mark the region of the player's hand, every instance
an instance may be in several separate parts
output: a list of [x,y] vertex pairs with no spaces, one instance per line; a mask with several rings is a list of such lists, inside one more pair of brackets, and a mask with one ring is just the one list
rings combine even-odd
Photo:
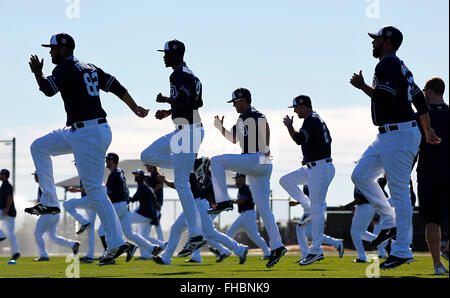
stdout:
[[339,205],[339,209],[344,211],[345,210],[347,209],[346,206],[342,205]]
[[158,183],[159,182],[165,183],[164,182],[166,178],[164,175],[158,174],[157,179]]
[[78,192],[78,189],[72,186],[70,186],[69,188],[68,186],[68,191],[72,193]]
[[300,203],[296,201],[289,201],[289,207],[291,207],[299,205]]
[[362,70],[360,70],[359,74],[354,73],[351,79],[350,78],[350,82],[355,88],[359,89],[362,89],[365,84],[363,75],[362,74]]
[[165,96],[160,93],[159,93],[156,98],[156,102],[160,103],[164,103],[168,101],[169,98]]
[[287,115],[283,118],[283,122],[286,127],[292,127],[293,123],[293,117],[294,119],[293,115],[291,118]]
[[427,143],[431,144],[436,145],[440,144],[442,140],[437,136],[432,128],[431,127],[428,131],[424,131],[426,140]]
[[158,110],[157,112],[156,110],[155,117],[156,119],[161,120],[171,115],[170,111],[166,110]]
[[43,63],[44,58],[43,60],[42,58],[40,62],[39,59],[37,55],[31,55],[29,64],[30,68],[33,73],[38,74],[42,73],[43,66],[44,62]]
[[217,129],[222,130],[223,126],[224,118],[224,116],[222,116],[221,120],[218,115],[216,115],[214,121],[214,125]]
[[131,110],[138,116],[138,117],[143,118],[147,116],[149,111],[149,109],[146,109],[138,105],[136,106]]

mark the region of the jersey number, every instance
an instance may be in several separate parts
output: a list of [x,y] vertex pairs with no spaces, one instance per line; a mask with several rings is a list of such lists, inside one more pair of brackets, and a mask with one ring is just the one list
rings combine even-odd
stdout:
[[325,143],[329,143],[330,142],[329,137],[327,130],[326,124],[323,122],[322,122],[324,134],[324,137]]
[[97,96],[99,95],[98,82],[98,76],[96,71],[91,72],[93,73],[86,72],[83,77],[86,85],[87,91],[90,96]]

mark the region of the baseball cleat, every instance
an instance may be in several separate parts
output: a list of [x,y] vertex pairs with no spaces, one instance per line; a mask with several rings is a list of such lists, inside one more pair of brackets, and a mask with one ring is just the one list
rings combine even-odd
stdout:
[[271,255],[265,255],[258,260],[269,260],[270,256]]
[[90,225],[90,223],[86,223],[88,224],[83,224],[76,233],[77,235],[83,233]]
[[95,260],[96,259],[86,256],[83,257],[78,260],[83,263],[93,263]]
[[339,243],[337,248],[339,253],[339,258],[343,258],[342,257],[344,253],[344,240],[339,240]]
[[448,269],[447,268],[446,269],[444,265],[440,264],[438,265],[434,265],[434,275],[448,275],[449,273]]
[[42,256],[33,260],[34,262],[49,261],[49,258],[48,257],[44,257]]
[[16,260],[20,258],[21,254],[20,253],[16,253],[12,255],[11,260]]
[[208,242],[202,237],[204,236],[200,235],[198,236],[197,236],[190,238],[183,248],[178,254],[177,256],[180,257],[185,257],[190,255],[195,251],[200,248]]
[[448,255],[448,251],[444,250],[441,251],[441,256],[448,261],[449,260]]
[[131,260],[135,253],[138,247],[136,245],[129,243],[128,242],[129,247],[127,251],[126,260],[126,262],[129,262]]
[[216,257],[220,257],[220,253],[219,250],[211,246],[208,246],[209,251],[213,253]]
[[241,265],[245,263],[247,258],[248,251],[248,247],[245,247],[245,249],[244,253],[240,256],[239,257],[239,264]]
[[186,263],[202,263],[202,261],[197,260],[190,258],[184,261]]
[[207,213],[210,214],[214,214],[219,213],[223,211],[229,211],[233,210],[233,202],[230,200],[227,201],[219,202],[216,206],[207,210]]
[[223,261],[223,260],[231,255],[231,253],[227,253],[229,254],[223,254],[218,256],[216,260],[216,263],[219,263]]
[[156,264],[163,265],[170,265],[166,263],[162,260],[162,258],[158,256],[157,256],[155,257],[152,258],[152,259]]
[[163,247],[159,246],[154,246],[152,253],[151,253],[154,257],[161,253],[164,249]]
[[266,265],[267,268],[270,268],[277,264],[282,256],[284,256],[287,251],[287,249],[283,246],[282,246],[278,248],[272,251],[271,250],[271,255],[269,256],[269,260],[267,264]]
[[128,243],[126,243],[118,247],[112,249],[108,249],[105,254],[103,258],[97,263],[99,266],[113,264],[115,264],[115,259],[128,250],[129,246]]
[[34,215],[53,214],[59,214],[60,212],[60,208],[56,207],[52,207],[46,206],[40,203],[39,203],[33,207],[27,208],[24,211],[27,213]]
[[300,261],[299,264],[301,266],[309,265],[317,261],[323,260],[324,258],[323,254],[308,254],[305,258]]
[[392,228],[390,228],[381,230],[377,237],[377,238],[370,242],[370,243],[372,247],[376,247],[382,243],[390,239],[391,239],[395,240],[396,234],[396,228],[394,227]]
[[385,262],[381,263],[379,267],[380,267],[380,269],[386,270],[393,269],[404,264],[408,264],[415,260],[412,258],[401,258],[391,255],[389,255]]
[[370,263],[366,260],[363,260],[358,258],[358,259],[353,260],[352,263]]
[[72,248],[73,254],[76,255],[77,255],[79,250],[80,242],[75,242]]
[[0,242],[8,238],[6,237],[1,237],[0,240]]
[[311,213],[309,212],[306,213],[305,212],[299,221],[298,225],[301,226],[305,225],[311,222],[312,220]]

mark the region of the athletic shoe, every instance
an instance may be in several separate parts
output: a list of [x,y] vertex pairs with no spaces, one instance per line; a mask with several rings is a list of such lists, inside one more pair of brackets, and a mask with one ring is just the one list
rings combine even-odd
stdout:
[[129,262],[131,260],[135,253],[138,247],[136,245],[129,243],[128,242],[129,247],[127,251],[126,260],[126,262]]
[[305,212],[299,221],[298,225],[301,226],[305,225],[311,222],[312,220],[311,213],[309,212],[306,213]]
[[216,263],[219,263],[223,261],[223,260],[231,255],[231,253],[224,253],[226,254],[219,255],[216,260]]
[[337,248],[339,253],[339,258],[343,258],[342,257],[344,253],[344,240],[339,240],[339,243]]
[[382,243],[390,239],[391,239],[395,240],[396,234],[396,229],[394,226],[393,228],[385,229],[381,230],[377,237],[377,238],[370,242],[370,243],[372,247],[376,247]]
[[20,258],[21,254],[20,253],[16,253],[12,255],[11,260],[18,260],[16,259]]
[[8,238],[6,237],[2,237],[1,239],[0,237],[0,242]]
[[78,260],[83,263],[93,263],[95,260],[96,259],[86,256],[83,257]]
[[303,259],[304,258],[300,259],[292,262],[295,263],[300,263]]
[[155,257],[152,258],[152,259],[156,264],[163,265],[170,265],[168,264],[167,264],[163,261],[161,257],[157,256]]
[[194,167],[194,171],[198,182],[199,184],[203,184],[207,175],[210,165],[210,159],[206,157],[204,157],[196,159]]
[[220,257],[220,253],[218,249],[211,247],[213,246],[208,246],[209,251],[213,253],[216,257]]
[[160,254],[164,249],[163,247],[159,246],[155,245],[157,246],[154,246],[154,248],[151,254],[155,257],[159,255],[157,254]]
[[444,265],[440,264],[441,265],[434,265],[434,274],[437,275],[448,275],[449,273],[449,272],[447,268],[446,269]]
[[240,256],[239,257],[239,264],[241,265],[245,263],[247,258],[248,251],[248,247],[245,247],[245,249],[244,253]]
[[270,256],[271,255],[265,255],[258,260],[269,260]]
[[309,265],[317,261],[323,260],[324,258],[323,254],[308,254],[305,258],[300,261],[299,264],[301,266]]
[[77,235],[83,233],[90,225],[90,223],[85,224],[81,225],[80,229],[76,232]]
[[408,264],[415,260],[412,258],[401,258],[391,255],[389,255],[385,262],[381,263],[379,267],[381,268],[379,269],[387,270],[395,268],[404,264]]
[[33,260],[34,262],[49,261],[49,258],[48,257],[44,257],[42,256]]
[[444,250],[441,251],[441,256],[448,261],[449,261],[448,255],[448,251]]
[[27,213],[34,215],[53,214],[59,214],[60,212],[60,208],[56,207],[54,207],[46,206],[40,203],[39,203],[33,207],[27,208],[24,211]]
[[79,250],[80,242],[75,242],[75,243],[72,248],[73,254],[76,255],[77,255]]
[[100,266],[104,265],[115,264],[115,259],[128,250],[129,246],[128,243],[126,243],[118,247],[112,249],[108,249],[105,254],[105,255],[97,264]]
[[177,256],[180,257],[185,257],[190,255],[195,251],[200,248],[208,242],[202,237],[204,236],[200,235],[195,237],[190,238],[183,248],[178,254]]
[[266,265],[267,268],[271,268],[272,267],[279,262],[280,258],[287,252],[287,249],[283,246],[280,247],[272,251],[271,252],[268,263]]
[[186,263],[202,263],[202,261],[197,260],[190,258],[184,261]]
[[363,260],[358,258],[358,259],[353,260],[352,263],[370,263],[366,260]]
[[228,201],[225,201],[217,203],[216,207],[211,208],[207,210],[207,213],[210,214],[214,214],[219,213],[223,211],[229,211],[233,210],[233,202],[230,200],[226,200]]

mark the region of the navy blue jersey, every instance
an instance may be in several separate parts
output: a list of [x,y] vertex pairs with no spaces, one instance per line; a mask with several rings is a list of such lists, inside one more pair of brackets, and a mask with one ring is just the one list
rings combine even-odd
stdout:
[[[161,182],[158,181],[157,178],[159,174],[156,169],[154,171],[150,173],[150,183],[149,181],[150,186],[154,189],[157,185],[161,183]],[[163,203],[163,187],[162,187],[157,191],[155,191],[158,202],[162,207]]]
[[241,114],[238,119],[236,124],[232,128],[233,137],[237,137],[242,151],[242,154],[259,152],[264,153],[266,148],[262,148],[261,144],[259,142],[265,140],[265,134],[266,132],[265,125],[267,121],[265,115],[260,112],[250,105],[245,112]]
[[[175,101],[171,105],[172,112],[171,117],[178,124],[186,124],[186,120],[191,124],[196,123],[200,123],[200,116],[197,109],[203,106],[202,95],[202,85],[200,81],[186,65],[184,62],[177,67],[176,67],[170,77],[170,98]],[[177,121],[174,119],[181,118],[185,120]]]
[[106,185],[107,189],[107,193],[111,201],[111,202],[115,203],[125,201],[129,202],[129,192],[126,181],[124,172],[118,168],[110,172],[108,177]]
[[360,191],[360,190],[355,187],[354,190],[354,198],[356,201],[356,203],[357,205],[368,204],[369,202],[366,198]]
[[116,78],[106,73],[101,69],[92,64],[87,64],[78,60],[74,57],[70,56],[56,66],[51,75],[41,80],[39,89],[47,96],[52,96],[60,92],[63,100],[67,118],[66,125],[69,126],[75,122],[100,118],[105,118],[107,115],[101,105],[99,94],[99,89],[107,92],[111,92],[122,98],[127,91],[124,87],[120,85]]
[[[5,208],[7,203],[7,199],[9,195],[13,196],[13,188],[11,184],[10,184],[8,180],[7,180],[2,183],[2,184],[0,188],[0,209],[1,209]],[[14,203],[14,198],[9,208],[7,215],[12,217],[16,217],[16,211]]]
[[136,192],[132,198],[131,199],[132,202],[139,201],[139,206],[136,212],[137,213],[143,216],[152,220],[156,220],[156,209],[153,203],[152,195],[153,196],[155,195],[154,194],[142,181],[138,181],[140,182],[137,182],[137,188]]
[[442,139],[441,143],[437,145],[427,144],[423,133],[419,152],[419,156],[417,170],[418,181],[429,182],[439,182],[448,183],[450,179],[449,174],[449,107],[447,104],[435,105],[430,104],[430,108],[429,113],[431,126],[434,130],[437,136]]
[[241,213],[248,210],[253,210],[255,205],[253,201],[252,194],[250,190],[249,185],[245,184],[239,188],[237,196],[238,199],[243,199],[245,202],[241,204],[238,204],[238,212]]
[[414,78],[412,73],[405,65],[403,61],[393,54],[388,54],[382,58],[375,68],[375,72],[373,80],[373,86],[374,90],[371,102],[372,121],[375,125],[379,126],[391,123],[400,123],[415,120],[414,112],[411,105],[412,102],[420,115],[428,112],[428,106],[421,90],[414,82]]
[[297,144],[301,146],[303,157],[303,164],[310,162],[327,158],[331,157],[331,145],[332,139],[329,131],[326,124],[319,116],[316,112],[312,112],[304,118],[303,124],[299,131],[294,134],[294,140]]

